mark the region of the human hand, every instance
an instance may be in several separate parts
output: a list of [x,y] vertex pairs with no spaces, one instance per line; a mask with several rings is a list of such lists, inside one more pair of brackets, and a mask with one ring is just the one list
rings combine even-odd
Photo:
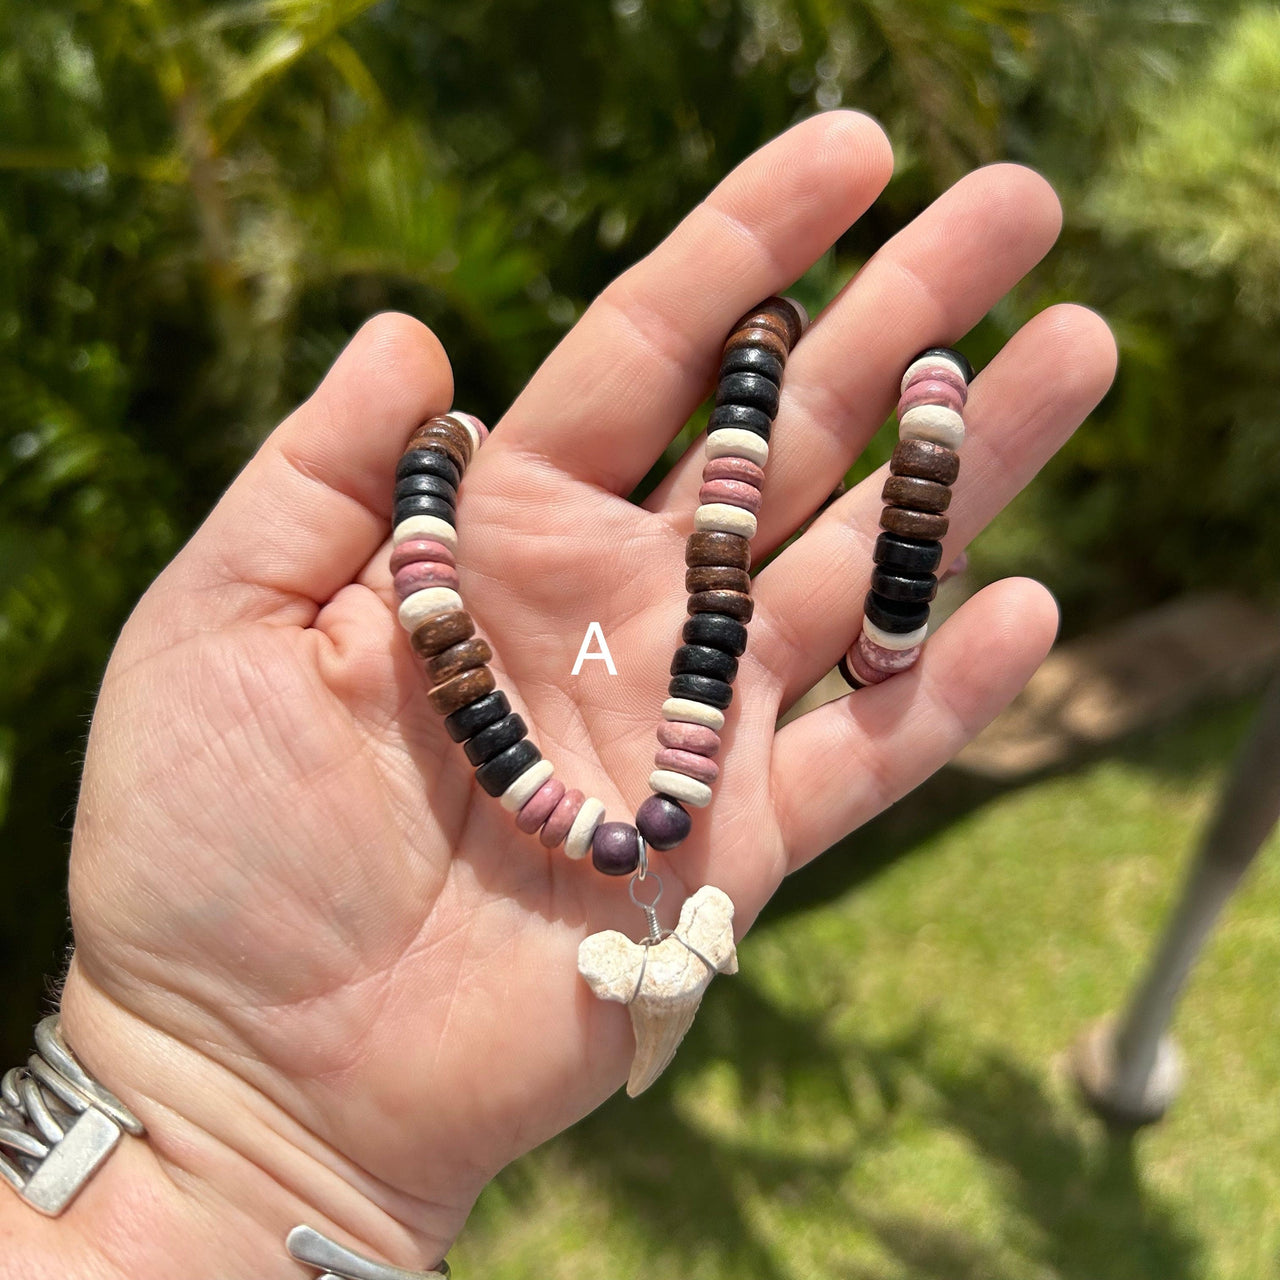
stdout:
[[[484,1183],[505,1164],[593,1108],[625,1079],[633,1041],[625,1010],[596,1001],[576,972],[576,947],[588,931],[638,924],[623,885],[523,835],[479,787],[427,701],[421,670],[396,622],[386,551],[394,464],[414,426],[451,404],[451,371],[438,341],[416,321],[382,316],[363,328],[312,397],[269,438],[202,527],[138,605],[115,650],[95,714],[74,838],[71,888],[76,950],[63,1001],[66,1037],[97,1075],[149,1124],[146,1173],[156,1176],[151,1246],[157,1274],[175,1275],[194,1237],[228,1275],[296,1276],[280,1245],[288,1225],[306,1219],[402,1266],[431,1264],[447,1250]],[[702,463],[700,440],[641,508],[625,500],[710,388],[724,337],[741,312],[798,278],[874,200],[891,173],[889,145],[871,120],[843,111],[806,120],[747,160],[657,249],[608,288],[547,360],[472,463],[459,496],[459,560],[464,602],[495,651],[494,673],[561,778],[606,802],[609,818],[629,819],[646,794],[655,726],[684,610],[682,542],[691,528]],[[734,899],[741,934],[783,878],[939,768],[1016,694],[1052,644],[1057,610],[1043,587],[1016,579],[983,590],[939,630],[912,671],[811,712],[775,732],[777,716],[828,670],[857,632],[880,505],[878,475],[841,498],[754,580],[756,610],[725,730],[715,797],[676,852],[655,857],[672,899],[712,882]],[[810,327],[788,362],[753,555],[758,562],[812,516],[892,407],[901,370],[919,348],[959,338],[1051,247],[1060,223],[1057,200],[1040,177],[1011,165],[971,173],[875,256]],[[1061,305],[1033,319],[973,383],[947,553],[956,555],[1050,457],[1110,385],[1115,351],[1105,324],[1085,309]],[[590,621],[600,622],[619,671],[569,671]]]

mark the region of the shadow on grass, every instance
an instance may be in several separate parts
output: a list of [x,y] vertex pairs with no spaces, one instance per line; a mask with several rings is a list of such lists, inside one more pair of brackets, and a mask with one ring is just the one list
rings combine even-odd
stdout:
[[[1186,1280],[1200,1274],[1201,1245],[1174,1210],[1144,1187],[1135,1157],[1135,1138],[1107,1135],[1047,1095],[1040,1080],[1010,1059],[990,1049],[960,1062],[942,1037],[925,1026],[880,1053],[927,1090],[923,1112],[932,1125],[959,1137],[985,1166],[990,1184],[997,1189],[1008,1234],[1034,1255],[1035,1273],[1071,1280]],[[1026,1260],[1011,1262],[969,1238],[925,1218],[880,1215],[870,1208],[863,1215],[879,1240],[911,1277],[946,1277],[953,1280],[1027,1280]]]
[[[1046,1094],[1040,1080],[997,1052],[976,1053],[961,1037],[923,1022],[891,1043],[835,1047],[814,1025],[780,1010],[743,983],[724,983],[679,1055],[681,1076],[731,1068],[746,1125],[720,1137],[691,1121],[674,1076],[663,1079],[639,1101],[616,1097],[561,1138],[572,1160],[666,1261],[674,1256],[690,1266],[712,1254],[719,1273],[783,1280],[799,1274],[788,1233],[803,1233],[805,1254],[838,1258],[851,1236],[860,1240],[859,1257],[875,1254],[883,1261],[832,1261],[819,1275],[851,1280],[965,1280],[1190,1280],[1199,1273],[1200,1243],[1142,1183],[1130,1141],[1107,1139],[1096,1126]],[[859,1164],[919,1138],[921,1127],[956,1140],[982,1166],[985,1195],[996,1204],[996,1227],[978,1236],[948,1223],[945,1208],[906,1213],[888,1211],[875,1191],[857,1190]],[[750,1206],[762,1200],[780,1204],[803,1223],[771,1234]],[[833,1132],[854,1133],[812,1155],[814,1114],[831,1115]],[[767,1138],[758,1137],[760,1112],[769,1113]]]
[[765,926],[792,913],[821,905],[861,886],[935,834],[996,799],[1051,778],[1069,776],[1105,760],[1116,760],[1139,766],[1164,779],[1178,781],[1200,777],[1206,770],[1227,764],[1243,744],[1258,708],[1259,697],[1251,695],[1222,701],[1207,710],[1203,705],[1172,720],[1103,747],[1082,750],[1066,765],[999,782],[948,765],[898,803],[824,853],[822,857],[785,881],[761,914],[757,927]]

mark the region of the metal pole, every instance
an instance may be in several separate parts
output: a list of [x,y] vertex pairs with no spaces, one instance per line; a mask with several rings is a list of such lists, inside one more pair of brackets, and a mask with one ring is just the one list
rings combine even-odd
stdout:
[[1121,1019],[1107,1018],[1091,1027],[1074,1047],[1072,1065],[1077,1084],[1089,1105],[1110,1123],[1127,1128],[1160,1120],[1179,1090],[1181,1069],[1177,1048],[1166,1032],[1188,975],[1216,921],[1280,817],[1280,673],[1269,685],[1250,735],[1219,798],[1215,815],[1203,838],[1180,899],[1150,965]]

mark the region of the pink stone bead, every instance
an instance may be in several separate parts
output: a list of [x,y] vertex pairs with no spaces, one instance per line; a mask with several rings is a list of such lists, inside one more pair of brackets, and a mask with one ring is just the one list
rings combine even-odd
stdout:
[[858,644],[854,644],[846,653],[845,658],[847,666],[854,676],[864,685],[875,685],[888,679],[892,673],[881,670],[870,664],[862,653]]
[[967,399],[967,385],[962,375],[948,362],[940,361],[935,365],[924,365],[913,374],[907,390],[921,382],[939,382],[948,384],[960,394],[962,406]]
[[918,660],[923,646],[917,645],[905,650],[891,650],[878,645],[863,632],[859,636],[856,643],[853,647],[872,668],[887,675],[896,673],[909,669]]
[[659,743],[664,747],[687,751],[711,758],[717,754],[721,744],[720,736],[716,731],[706,726],[674,721],[663,721],[658,726],[657,735]]
[[657,768],[671,770],[710,785],[719,775],[719,767],[706,756],[683,750],[672,748],[664,748],[655,753],[654,760]]
[[702,478],[704,482],[719,480],[737,480],[754,486],[758,488],[762,487],[765,477],[764,469],[749,459],[741,457],[726,456],[708,460],[704,466]]
[[520,831],[530,834],[538,831],[552,814],[566,792],[565,784],[554,776],[541,786],[516,814],[516,825]]
[[899,399],[897,410],[899,418],[911,409],[920,405],[940,405],[961,414],[966,400],[953,384],[935,380],[913,381]]
[[459,577],[456,569],[450,565],[432,561],[408,563],[394,574],[393,584],[398,599],[403,600],[415,592],[430,587],[447,587],[457,590],[459,586]]
[[586,798],[583,792],[577,789],[569,789],[560,799],[551,815],[546,820],[539,835],[540,842],[547,848],[553,848],[563,843]]
[[718,503],[726,503],[746,510],[757,515],[761,509],[762,497],[760,490],[752,485],[737,480],[716,480],[702,484],[699,493],[699,504]]
[[390,562],[391,572],[394,574],[407,565],[418,562],[433,561],[452,566],[456,566],[456,560],[452,551],[442,543],[434,540],[417,539],[403,542],[393,553]]

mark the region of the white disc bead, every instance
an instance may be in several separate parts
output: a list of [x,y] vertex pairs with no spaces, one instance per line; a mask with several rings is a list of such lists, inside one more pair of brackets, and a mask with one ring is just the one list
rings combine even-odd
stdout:
[[926,638],[928,630],[927,624],[907,633],[890,633],[880,628],[864,617],[862,623],[863,631],[871,642],[885,649],[899,651],[909,649],[923,642]]
[[407,541],[421,539],[438,541],[455,553],[457,549],[457,532],[453,525],[440,517],[428,515],[414,515],[397,524],[393,533],[393,546],[397,547]]
[[707,784],[672,770],[660,769],[650,772],[649,783],[652,790],[698,808],[706,807],[712,799],[712,790]]
[[725,717],[720,710],[708,704],[685,698],[668,698],[662,705],[662,713],[665,720],[702,725],[718,732],[724,727]]
[[539,789],[554,773],[554,764],[545,758],[536,762],[514,780],[499,797],[502,807],[509,812],[517,812]]
[[588,797],[584,801],[575,818],[566,837],[564,846],[567,856],[576,860],[584,859],[590,851],[595,831],[604,817],[605,809],[604,803],[593,797]]
[[695,511],[694,520],[695,529],[702,531],[718,531],[737,535],[749,539],[755,536],[757,528],[757,520],[755,515],[746,509],[727,503],[707,503],[699,506]]
[[920,370],[930,367],[948,366],[955,369],[961,380],[967,382],[966,372],[959,362],[949,357],[939,354],[930,354],[921,357],[911,363],[905,371],[900,386],[900,394],[904,393],[911,381]]
[[910,409],[901,418],[899,424],[899,439],[920,439],[944,446],[954,451],[959,449],[965,438],[965,425],[962,416],[946,406],[929,404],[921,404]]
[[743,457],[763,467],[767,461],[769,450],[768,442],[753,432],[740,428],[722,427],[708,433],[705,450],[708,460],[726,456]]
[[398,610],[398,618],[401,626],[407,631],[412,632],[424,621],[439,614],[464,608],[459,593],[448,587],[429,587],[413,593],[402,601]]

